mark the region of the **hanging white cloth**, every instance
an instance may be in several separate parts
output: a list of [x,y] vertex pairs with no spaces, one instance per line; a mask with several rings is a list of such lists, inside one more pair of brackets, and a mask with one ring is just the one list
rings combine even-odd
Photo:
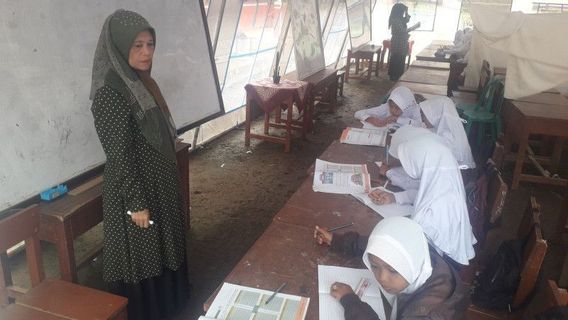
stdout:
[[[428,245],[421,226],[415,222],[405,217],[392,217],[384,219],[377,224],[370,235],[366,250],[363,255],[363,261],[369,270],[373,271],[369,259],[369,253],[379,258],[389,265],[401,275],[409,284],[401,293],[410,294],[416,291],[425,283],[432,273],[432,268]],[[379,283],[379,288],[391,305],[392,309],[390,319],[397,319],[397,310],[396,295],[386,292]],[[382,304],[378,315],[380,319],[386,319],[386,312]]]
[[479,77],[479,71],[483,59],[487,60],[493,67],[507,67],[507,77],[505,85],[505,97],[512,99],[518,98],[534,94],[563,85],[568,82],[568,44],[565,40],[566,36],[564,30],[568,30],[568,14],[525,14],[521,12],[509,12],[509,6],[481,4],[472,4],[470,10],[472,19],[475,27],[469,61],[466,71],[466,86],[476,87]]
[[416,179],[420,179],[420,186],[414,204],[414,212],[411,218],[421,225],[430,242],[438,251],[442,252],[460,264],[468,265],[470,260],[476,255],[473,246],[476,242],[469,219],[463,182],[457,162],[449,149],[434,135],[422,135],[401,144],[393,151],[410,177]]
[[[396,103],[402,111],[402,115],[397,118],[397,124],[404,125],[421,126],[422,124],[420,109],[411,90],[406,87],[401,86],[393,89],[388,99]],[[391,116],[388,102],[378,106],[358,111],[354,115],[356,119],[364,121],[370,117],[383,118]]]
[[436,97],[424,101],[420,103],[420,107],[424,115],[433,126],[432,131],[438,135],[447,147],[451,150],[461,169],[475,168],[476,166],[465,130],[463,125],[463,121],[459,116],[454,103],[449,97]]

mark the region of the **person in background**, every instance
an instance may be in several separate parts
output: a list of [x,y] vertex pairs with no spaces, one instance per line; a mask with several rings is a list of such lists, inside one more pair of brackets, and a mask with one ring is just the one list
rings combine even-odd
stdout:
[[405,62],[408,51],[409,32],[410,32],[420,27],[420,22],[410,28],[407,28],[407,24],[410,19],[410,15],[408,15],[408,7],[401,3],[397,3],[392,7],[388,24],[391,31],[391,38],[388,74],[391,81],[397,81],[404,72],[405,70]]
[[106,156],[104,172],[103,201],[104,240],[103,256],[103,278],[112,292],[128,298],[128,315],[130,319],[163,319],[171,317],[185,306],[188,296],[188,285],[185,239],[185,217],[175,151],[175,127],[165,100],[157,84],[150,75],[157,34],[144,17],[134,12],[118,9],[105,20],[94,57],[91,89],[92,111],[96,130]]
[[469,304],[469,288],[464,285],[456,272],[436,251],[431,249],[420,225],[406,217],[388,217],[379,222],[368,237],[360,235],[356,232],[350,232],[343,234],[332,234],[325,229],[315,226],[314,237],[319,244],[330,246],[332,250],[355,256],[361,256],[365,265],[374,275],[378,283],[381,299],[378,306],[378,310],[374,310],[357,296],[349,285],[338,282],[334,283],[330,289],[331,295],[343,305],[345,320],[396,319],[462,319]]
[[443,54],[450,54],[450,70],[447,83],[447,93],[448,97],[453,96],[453,90],[457,90],[459,86],[463,84],[463,78],[462,74],[467,65],[468,55],[471,45],[473,34],[472,28],[464,28],[460,35],[460,30],[456,34],[456,38],[454,41],[454,46],[442,49]]
[[421,126],[422,122],[419,107],[411,90],[406,87],[400,86],[392,90],[387,102],[378,106],[358,111],[354,114],[355,118],[376,127],[384,127],[392,124],[405,125]]
[[403,169],[410,178],[420,180],[418,189],[405,190],[404,192],[391,193],[378,189],[368,194],[372,201],[380,205],[392,203],[405,204],[415,204],[411,218],[423,227],[424,232],[430,243],[441,255],[445,255],[457,263],[463,265],[468,265],[470,260],[476,255],[473,246],[476,242],[469,219],[469,215],[466,202],[464,186],[458,164],[449,148],[445,146],[438,136],[431,133],[418,136],[397,145],[393,141],[389,151],[395,158],[399,159]]

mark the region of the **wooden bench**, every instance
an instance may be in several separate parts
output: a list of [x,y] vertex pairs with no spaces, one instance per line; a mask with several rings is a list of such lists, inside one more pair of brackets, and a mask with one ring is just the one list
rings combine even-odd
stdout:
[[543,288],[537,292],[535,296],[532,300],[530,304],[525,311],[523,315],[527,319],[550,309],[555,307],[566,306],[568,305],[568,292],[564,289],[557,286],[556,281],[548,280]]
[[[0,252],[4,255],[0,267],[0,319],[118,319],[123,320],[127,319],[127,299],[125,298],[65,281],[54,279],[45,279],[38,233],[40,226],[40,215],[38,206],[34,205],[0,221]],[[31,282],[31,289],[27,290],[13,285],[6,252],[10,248],[21,241],[25,239],[27,264]]]
[[[75,256],[73,240],[103,221],[102,200],[102,177],[94,179],[75,189],[61,198],[50,202],[42,202],[38,205],[41,216],[41,223],[39,233],[39,239],[54,244],[57,250],[60,275],[63,280],[77,282],[77,267],[98,254],[102,248],[102,243],[92,248],[77,264]],[[186,213],[186,226],[189,230],[190,213],[189,206],[189,158],[188,149],[190,145],[185,143],[176,143],[176,154],[179,174],[182,182],[182,196]]]

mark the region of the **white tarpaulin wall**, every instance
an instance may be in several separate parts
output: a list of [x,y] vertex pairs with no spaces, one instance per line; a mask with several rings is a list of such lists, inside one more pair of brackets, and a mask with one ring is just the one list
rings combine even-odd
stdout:
[[476,86],[479,78],[479,72],[482,60],[487,60],[494,67],[507,67],[507,80],[505,86],[505,97],[513,99],[534,94],[557,87],[568,82],[568,44],[565,33],[568,28],[568,14],[526,14],[519,12],[509,12],[509,6],[480,4],[472,4],[471,15],[475,28],[466,74],[466,86]]

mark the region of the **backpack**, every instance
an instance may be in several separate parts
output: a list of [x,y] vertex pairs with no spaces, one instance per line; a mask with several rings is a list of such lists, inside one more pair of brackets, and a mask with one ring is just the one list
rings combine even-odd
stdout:
[[486,269],[475,278],[472,297],[472,303],[480,307],[495,310],[509,310],[520,281],[521,277],[523,250],[525,240],[514,239],[503,242],[495,255],[489,262]]

